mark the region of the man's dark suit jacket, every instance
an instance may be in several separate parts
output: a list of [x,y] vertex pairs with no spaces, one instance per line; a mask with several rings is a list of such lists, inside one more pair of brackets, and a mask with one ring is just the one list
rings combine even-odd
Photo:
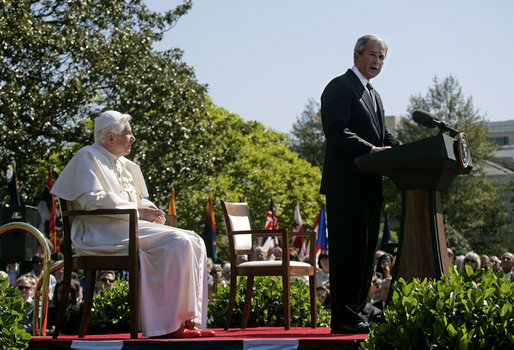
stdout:
[[345,74],[335,78],[327,85],[321,97],[321,113],[323,126],[326,138],[326,150],[321,187],[321,194],[337,194],[346,197],[353,197],[361,195],[363,190],[376,192],[381,194],[381,176],[374,175],[358,169],[354,162],[355,157],[370,153],[373,146],[394,146],[400,143],[385,129],[384,112],[380,96],[375,92],[377,107],[377,113],[374,112],[373,105],[366,90],[359,79],[350,68]]
[[326,150],[321,187],[321,193],[326,194],[327,204],[328,233],[330,268],[330,281],[332,312],[331,325],[333,332],[356,323],[360,318],[355,313],[360,312],[365,305],[372,277],[374,256],[378,237],[382,199],[382,177],[358,169],[354,162],[355,157],[370,153],[374,146],[394,146],[400,143],[385,129],[383,105],[379,95],[375,92],[378,112],[375,112],[368,93],[357,76],[352,70],[348,70],[345,74],[334,79],[326,86],[321,98],[321,116],[326,139]]

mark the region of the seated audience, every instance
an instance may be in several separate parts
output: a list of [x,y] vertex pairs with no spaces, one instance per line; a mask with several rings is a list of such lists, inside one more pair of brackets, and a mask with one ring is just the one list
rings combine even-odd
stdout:
[[461,269],[465,268],[464,267],[464,255],[460,255],[455,258],[455,266],[456,266]]
[[97,291],[99,291],[107,289],[114,289],[115,285],[115,275],[114,271],[106,270],[102,270],[104,271],[99,271],[97,274],[95,288],[96,286]]
[[17,279],[14,285],[14,287],[17,291],[20,296],[23,297],[24,302],[32,303],[34,295],[35,287],[30,280],[29,277],[22,276]]
[[[72,278],[70,288],[69,303],[65,315],[65,319],[62,330],[62,334],[77,334],[79,329],[81,312],[82,312],[82,299],[80,295],[80,284],[78,280]],[[56,284],[56,291],[51,305],[48,310],[47,324],[48,334],[53,334],[55,327],[59,306],[62,301],[62,291],[63,287],[61,283]]]
[[230,263],[225,263],[223,266],[222,270],[222,274],[223,278],[227,281],[228,284],[230,282],[231,272],[231,267]]
[[500,259],[496,256],[491,256],[490,259],[491,265],[496,271],[500,270]]
[[20,267],[18,262],[11,262],[7,264],[5,271],[8,275],[9,279],[9,286],[11,287],[13,286],[20,275]]
[[[135,140],[130,123],[132,116],[114,111],[108,111],[100,114],[94,121],[94,144],[81,148],[65,167],[51,189],[51,193],[69,202],[69,208],[83,210],[125,208],[138,209],[138,220],[140,276],[139,320],[143,335],[151,337],[184,338],[215,335],[211,330],[204,331],[195,327],[205,328],[207,319],[207,272],[206,251],[203,239],[194,232],[165,225],[165,213],[148,199],[149,195],[140,167],[126,158]],[[71,236],[77,254],[101,254],[105,255],[126,253],[128,249],[128,218],[121,216],[88,217],[74,217]]]
[[391,278],[392,276],[393,257],[392,255],[388,253],[384,253],[378,257],[376,268],[376,272],[377,276],[378,277],[382,279]]
[[267,254],[262,246],[258,246],[254,249],[253,256],[253,260],[256,261],[263,261],[267,260]]
[[[32,265],[33,269],[28,273],[22,276],[26,276],[29,274],[36,276],[36,284],[39,279],[43,277],[44,269],[44,255],[41,253],[36,253],[32,258]],[[49,285],[48,296],[49,300],[52,300],[56,283],[56,277],[51,273],[49,280]]]
[[328,286],[318,286],[316,290],[317,299],[319,300],[322,306],[324,306],[327,311],[330,311],[330,292],[329,288],[326,287]]
[[476,271],[480,268],[481,264],[479,255],[476,253],[471,251],[471,252],[466,253],[465,257],[464,258],[464,264],[469,266],[474,270],[472,271]]
[[487,270],[489,269],[491,265],[490,258],[486,255],[480,255],[480,265],[482,269]]
[[372,305],[380,309],[380,310],[384,310],[389,292],[392,280],[391,278],[387,278],[383,280],[382,281],[373,298],[372,299]]
[[236,259],[236,266],[240,265],[241,263],[249,261],[248,260],[248,255],[238,255]]
[[276,247],[272,247],[268,250],[267,257],[268,255],[268,260],[281,260],[282,258],[282,251],[281,247],[275,246]]
[[318,257],[318,265],[319,269],[316,273],[316,277],[317,285],[320,286],[325,286],[329,284],[329,257],[328,252],[324,252],[322,251]]
[[298,253],[296,249],[294,248],[290,248],[289,253],[290,262],[291,261],[300,261],[300,258]]
[[501,263],[500,264],[501,269],[504,273],[504,274],[508,275],[511,273],[512,269],[514,266],[514,256],[513,254],[509,252],[504,252],[506,253],[503,253],[500,259]]

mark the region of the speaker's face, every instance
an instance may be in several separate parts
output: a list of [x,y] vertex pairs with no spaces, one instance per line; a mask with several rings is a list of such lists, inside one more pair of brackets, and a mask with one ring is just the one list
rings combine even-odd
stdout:
[[384,46],[376,42],[369,42],[366,48],[362,53],[354,52],[354,63],[357,68],[361,74],[369,80],[377,76],[380,72],[384,62],[386,55],[386,51]]

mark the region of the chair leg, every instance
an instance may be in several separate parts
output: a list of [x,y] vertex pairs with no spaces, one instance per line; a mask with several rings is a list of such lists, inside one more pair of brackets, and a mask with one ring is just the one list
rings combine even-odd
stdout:
[[316,276],[309,276],[310,297],[311,325],[312,328],[316,328],[317,324],[317,310],[316,297],[317,299],[316,292]]
[[79,338],[83,338],[85,336],[91,312],[92,305],[93,303],[94,289],[96,277],[96,270],[86,270],[86,289],[84,295],[83,310],[79,330]]
[[64,268],[64,272],[63,276],[61,293],[62,297],[59,305],[55,328],[53,336],[53,339],[57,339],[60,332],[64,323],[65,316],[67,308],[68,308],[70,292],[71,288],[71,267],[67,268],[65,264]]
[[226,319],[225,326],[224,330],[228,330],[231,320],[235,304],[235,300],[237,291],[237,276],[234,272],[231,275],[230,289],[229,298],[229,302],[228,306]]
[[254,277],[255,276],[247,276],[247,283],[246,296],[245,305],[242,322],[241,326],[241,330],[246,328],[250,313],[251,307],[251,302],[253,293]]
[[139,271],[129,274],[129,296],[130,318],[130,329],[131,339],[138,339],[138,314],[137,309],[138,311],[139,295]]
[[291,319],[290,314],[290,278],[292,278],[288,275],[284,275],[282,276],[283,284],[283,294],[284,314],[285,330],[289,330],[290,328]]

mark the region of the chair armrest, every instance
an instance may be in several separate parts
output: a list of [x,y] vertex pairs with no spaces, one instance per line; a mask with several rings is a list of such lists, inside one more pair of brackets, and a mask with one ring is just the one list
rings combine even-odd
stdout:
[[290,232],[289,234],[291,237],[296,236],[305,236],[316,237],[316,232],[312,232],[306,231],[308,232]]
[[282,236],[285,232],[286,234],[288,233],[286,229],[281,229],[277,230],[249,230],[233,231],[230,233],[235,235],[242,234],[251,234],[258,237],[277,236]]
[[138,213],[136,208],[132,208],[130,209],[106,209],[84,210],[66,210],[62,212],[62,217],[81,216],[110,215],[129,215],[129,255],[136,256],[139,249],[138,234]]
[[133,214],[137,215],[137,209],[133,208],[130,209],[107,209],[85,210],[67,210],[62,212],[63,217],[64,216],[69,216],[90,215],[127,215]]

